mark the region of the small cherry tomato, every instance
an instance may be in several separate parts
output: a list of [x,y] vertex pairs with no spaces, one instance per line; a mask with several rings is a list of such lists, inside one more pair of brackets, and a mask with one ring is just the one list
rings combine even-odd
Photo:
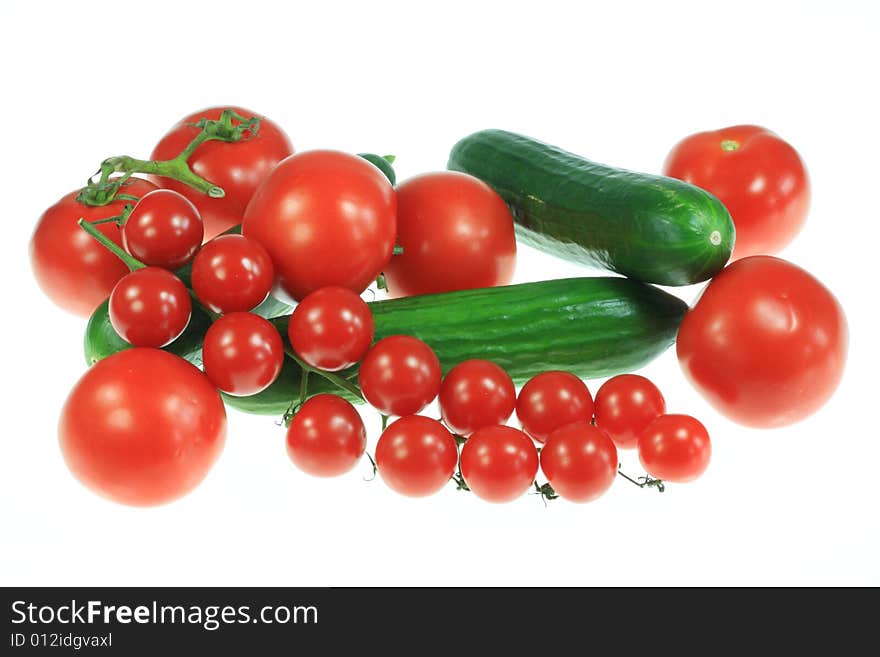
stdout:
[[454,473],[458,459],[458,451],[454,438],[446,428],[435,420],[421,416],[410,415],[393,422],[381,435],[376,448],[376,466],[383,480],[391,488],[401,494],[413,497],[428,496],[441,490],[450,480]]
[[347,288],[332,286],[318,289],[305,297],[295,308],[288,326],[288,334],[292,348],[302,360],[313,367],[328,371],[338,371],[350,367],[364,358],[373,340],[374,326],[373,318],[368,306],[358,295]]
[[341,475],[351,470],[358,462],[366,449],[366,432],[362,419],[352,404],[336,395],[320,393],[306,401],[292,419],[287,432],[287,449],[290,458],[297,468],[310,475],[322,477],[331,477]]
[[192,286],[198,299],[216,313],[249,312],[266,299],[272,287],[274,276],[274,269],[269,255],[259,243],[240,235],[222,235],[205,244],[194,259],[192,269]]
[[604,383],[597,392],[594,406],[595,422],[614,442],[617,447],[623,449],[636,449],[640,434],[650,422],[664,413],[666,409],[665,400],[658,388],[648,379],[639,375],[626,374],[613,377]]
[[640,461],[647,472],[656,478],[673,482],[688,482],[700,476],[707,469],[711,455],[711,446],[708,433],[704,426],[695,418],[685,415],[666,414],[656,418],[641,434],[638,443]]
[[191,300],[188,291],[179,278],[169,271],[158,267],[147,267],[130,272],[121,279],[114,288],[109,299],[109,317],[111,324],[119,336],[134,346],[145,347],[162,347],[174,341],[185,329],[189,322],[191,314]]
[[441,384],[441,368],[437,356],[427,344],[411,336],[398,335],[385,338],[375,344],[364,359],[359,370],[359,383],[366,400],[382,414],[401,416],[416,414],[436,398]]
[[471,491],[480,498],[491,502],[502,503],[511,501],[521,496],[531,487],[538,469],[539,462],[538,453],[532,440],[523,432],[517,429],[501,425],[480,428],[468,438],[461,451],[461,469],[462,475]]
[[439,405],[443,420],[457,435],[468,436],[484,426],[504,424],[512,414],[516,403],[516,392],[512,379],[501,367],[487,360],[473,359],[458,364],[449,371],[443,380],[439,394]]
[[183,195],[167,189],[159,189],[145,195],[136,204],[121,229],[124,248],[133,256],[145,264],[170,269],[177,269],[188,263],[195,255],[202,243],[204,228],[196,207]]
[[614,482],[618,467],[617,450],[613,441],[603,430],[586,422],[577,422],[557,429],[551,433],[541,451],[540,462],[542,470],[556,493],[561,497],[570,501],[582,503],[592,501],[606,492]]
[[528,381],[519,393],[516,404],[517,416],[525,432],[539,442],[544,442],[555,429],[574,422],[591,422],[593,413],[593,400],[587,387],[582,380],[570,373],[562,371],[549,371],[537,375]]
[[202,356],[205,373],[214,385],[224,392],[236,396],[248,396],[263,391],[277,379],[284,361],[284,347],[282,339],[275,327],[267,320],[253,313],[236,312],[222,316],[209,327],[204,338]]

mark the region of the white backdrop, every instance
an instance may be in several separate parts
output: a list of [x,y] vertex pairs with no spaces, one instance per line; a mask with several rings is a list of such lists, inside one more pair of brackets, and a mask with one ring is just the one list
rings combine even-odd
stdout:
[[[877,286],[871,275],[878,242],[876,67],[880,54],[867,2],[835,2],[828,11],[803,3],[554,3],[310,3],[307,11],[277,2],[87,3],[19,3],[5,13],[0,41],[4,100],[2,173],[4,209],[2,401],[0,583],[8,585],[417,585],[880,584],[878,510],[880,434],[877,429]],[[806,229],[782,255],[811,271],[837,294],[848,315],[852,340],[847,373],[834,399],[819,414],[791,428],[764,432],[740,428],[717,415],[683,379],[672,349],[643,371],[661,386],[671,411],[694,414],[711,430],[714,459],[702,480],[657,494],[619,481],[603,499],[585,506],[558,501],[546,507],[536,495],[499,507],[450,489],[424,501],[402,498],[377,481],[366,483],[367,465],[337,480],[313,480],[295,470],[285,454],[283,430],[272,419],[230,412],[228,447],[204,484],[181,502],[147,511],[116,506],[89,493],[68,474],[57,447],[56,424],[60,406],[83,369],[83,321],[63,313],[42,296],[30,274],[25,245],[41,210],[81,184],[106,155],[146,155],[168,127],[190,111],[214,104],[239,104],[270,116],[286,129],[298,150],[321,147],[396,154],[399,178],[444,167],[450,146],[463,135],[488,126],[518,131],[610,164],[657,173],[670,146],[690,132],[750,121],[775,130],[799,149],[810,170],[815,198]],[[584,273],[583,269],[521,247],[517,282]],[[378,436],[378,416],[369,415],[370,450]],[[638,459],[626,452],[623,464],[635,473]],[[698,289],[678,290],[690,302]]]

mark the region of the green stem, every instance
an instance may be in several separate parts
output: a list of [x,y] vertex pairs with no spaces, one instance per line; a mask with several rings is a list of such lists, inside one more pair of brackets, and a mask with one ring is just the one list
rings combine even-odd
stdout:
[[115,255],[127,265],[131,272],[146,267],[145,264],[136,259],[125,251],[118,245],[100,231],[97,227],[81,218],[76,222],[83,230]]
[[179,156],[173,159],[161,161],[151,160],[142,160],[126,156],[118,156],[106,159],[102,165],[102,176],[105,169],[110,173],[137,173],[160,176],[173,179],[185,184],[213,198],[222,198],[226,195],[222,188],[199,176],[192,171],[185,160]]
[[665,484],[662,480],[654,478],[648,475],[642,476],[634,479],[626,474],[621,470],[622,465],[619,463],[617,474],[630,482],[641,488],[656,488],[661,493],[665,492]]
[[285,353],[292,359],[302,368],[304,372],[312,372],[317,374],[338,387],[348,392],[359,399],[363,400],[363,396],[359,387],[355,384],[334,373],[315,368],[302,361],[290,347],[285,347]]

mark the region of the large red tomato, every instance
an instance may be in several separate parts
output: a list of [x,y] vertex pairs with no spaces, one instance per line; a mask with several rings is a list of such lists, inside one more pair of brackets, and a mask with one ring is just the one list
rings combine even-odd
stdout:
[[685,373],[702,394],[721,412],[734,421],[753,427],[775,427],[793,423],[811,414],[824,404],[835,390],[842,376],[847,352],[848,332],[844,312],[832,293],[810,274],[789,262],[771,256],[753,256],[733,263],[712,281],[686,316],[680,328],[677,341],[678,356]]
[[360,294],[381,273],[392,254],[396,232],[396,197],[393,187],[381,171],[362,158],[338,151],[318,150],[297,154],[280,163],[262,185],[246,209],[241,233],[262,243],[272,257],[279,286],[294,299],[301,300],[309,293],[326,286],[342,286]]
[[[245,208],[258,187],[277,163],[294,152],[288,137],[278,125],[262,116],[256,135],[247,135],[238,142],[209,141],[200,145],[187,161],[195,173],[224,189],[226,195],[218,200],[177,181],[157,176],[156,182],[165,188],[172,189],[189,198],[198,209],[204,222],[204,239],[208,240],[242,221]],[[193,125],[201,119],[217,120],[226,107],[213,107],[187,116],[175,125],[159,142],[153,150],[152,159],[170,159],[176,157],[200,131]],[[240,115],[248,118],[259,115],[249,110],[238,108],[231,108]]]

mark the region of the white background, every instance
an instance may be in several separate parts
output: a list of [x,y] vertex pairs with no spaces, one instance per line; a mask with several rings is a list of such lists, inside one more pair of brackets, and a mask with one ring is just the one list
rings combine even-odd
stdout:
[[[517,585],[880,584],[878,510],[880,435],[877,428],[877,283],[874,276],[878,237],[877,34],[868,3],[834,2],[827,11],[806,3],[573,3],[310,3],[307,11],[280,2],[16,3],[4,13],[0,51],[3,98],[3,259],[0,463],[0,583],[8,585]],[[810,168],[815,198],[805,231],[782,255],[813,272],[837,294],[848,314],[851,336],[848,370],[836,396],[821,412],[795,427],[765,432],[740,428],[717,415],[686,383],[671,350],[644,370],[664,391],[670,410],[697,415],[711,431],[714,451],[711,467],[697,484],[671,486],[663,496],[619,481],[603,499],[585,506],[558,501],[546,507],[536,495],[499,507],[450,489],[424,501],[398,497],[377,480],[366,484],[367,465],[337,480],[313,480],[295,470],[286,457],[283,432],[272,419],[231,412],[226,451],[204,484],[185,500],[144,511],[113,505],[84,490],[67,472],[57,446],[56,421],[65,396],[83,370],[82,321],[55,308],[40,293],[30,274],[25,245],[41,210],[80,185],[106,155],[146,155],[169,126],[195,108],[236,103],[270,116],[286,129],[298,150],[321,147],[397,154],[399,178],[444,167],[451,144],[476,129],[496,127],[522,132],[610,164],[657,173],[670,146],[691,132],[751,121],[774,129],[798,148]],[[585,270],[521,248],[517,281],[577,274]],[[378,417],[369,416],[371,450],[377,438]],[[623,465],[637,472],[634,454],[626,453]],[[679,290],[690,302],[698,289]]]

